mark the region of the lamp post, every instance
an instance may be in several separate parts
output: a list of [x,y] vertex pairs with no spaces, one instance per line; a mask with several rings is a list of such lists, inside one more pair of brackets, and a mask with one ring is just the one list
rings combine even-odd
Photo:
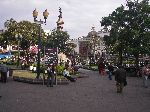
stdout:
[[96,44],[95,46],[96,43],[94,34],[92,37],[93,45],[93,51],[94,59],[94,64],[95,62],[95,58],[96,60],[95,55],[95,48]]
[[33,12],[34,22],[38,24],[39,26],[39,30],[38,43],[38,52],[37,65],[37,77],[36,78],[38,79],[40,75],[40,62],[41,54],[40,56],[41,46],[41,25],[47,22],[46,21],[46,20],[49,14],[47,10],[47,8],[43,13],[43,14],[45,21],[40,20],[42,19],[38,20],[37,21],[38,11],[37,13],[36,8]]
[[93,25],[90,33],[89,32],[90,41],[92,49],[91,51],[92,51],[93,56],[92,60],[93,58],[94,64],[96,61],[96,47],[98,39],[97,37],[98,37],[96,30],[95,32],[95,27]]
[[19,46],[20,48],[20,42],[22,39],[22,35],[20,34],[16,34],[15,37],[17,41],[18,39],[18,52],[17,63],[17,67],[19,67],[20,57],[20,51]]

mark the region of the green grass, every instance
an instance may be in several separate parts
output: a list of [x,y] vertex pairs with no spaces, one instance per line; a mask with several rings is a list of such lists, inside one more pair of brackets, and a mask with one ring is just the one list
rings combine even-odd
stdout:
[[[21,77],[28,78],[35,79],[37,75],[37,73],[33,73],[32,71],[20,70],[14,70],[13,72],[13,76]],[[65,77],[61,76],[57,76],[57,79],[62,79]],[[43,80],[43,75],[45,74],[41,73],[40,76]],[[80,74],[78,73],[75,75],[77,76]],[[45,75],[45,78],[47,78],[47,75]]]
[[91,68],[98,69],[98,66],[91,66]]
[[31,71],[17,70],[14,70],[13,72],[13,76],[15,76],[27,78],[35,79],[37,74],[36,73],[32,73]]

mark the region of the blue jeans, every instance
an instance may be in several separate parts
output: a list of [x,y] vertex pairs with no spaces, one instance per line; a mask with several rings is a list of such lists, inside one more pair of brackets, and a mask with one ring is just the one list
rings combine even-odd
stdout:
[[112,80],[112,73],[113,72],[109,71],[108,76],[109,80]]
[[146,87],[147,89],[148,85],[148,81],[147,83],[148,79],[148,76],[143,75],[143,81],[144,87]]

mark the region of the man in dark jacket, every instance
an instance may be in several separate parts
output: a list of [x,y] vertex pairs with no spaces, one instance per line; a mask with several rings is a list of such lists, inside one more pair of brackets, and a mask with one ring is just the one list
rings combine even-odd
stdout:
[[7,77],[8,67],[4,65],[1,64],[0,67],[1,77],[1,81],[4,83],[8,82],[7,81]]
[[49,64],[47,71],[48,72],[47,83],[47,87],[50,87],[48,86],[53,87],[54,79],[54,66],[52,62],[51,64]]
[[119,70],[118,68],[115,72],[115,78],[117,90],[117,93],[122,93],[123,89],[123,87],[127,84],[126,81],[126,70],[124,70],[123,66],[119,66]]

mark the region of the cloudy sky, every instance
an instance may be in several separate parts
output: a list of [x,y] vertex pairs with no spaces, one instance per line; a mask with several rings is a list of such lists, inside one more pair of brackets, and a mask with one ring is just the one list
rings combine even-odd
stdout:
[[4,29],[4,22],[9,19],[12,18],[19,22],[19,21],[23,20],[27,20],[33,22],[32,11],[36,8],[39,13],[38,19],[43,19],[42,13],[43,13],[46,8],[49,12],[49,16],[47,20],[47,25],[42,25],[42,27],[46,30],[51,30],[55,28],[56,28],[56,22],[58,19],[59,11],[59,7],[63,8],[62,9],[63,15],[63,19],[65,23],[64,26],[64,30],[69,32],[70,38],[77,38],[82,36],[86,36],[91,29],[92,26],[94,25],[97,31],[101,29],[99,20],[100,21],[102,17],[107,16],[118,7],[122,4],[124,5],[126,0],[0,0],[0,29]]

